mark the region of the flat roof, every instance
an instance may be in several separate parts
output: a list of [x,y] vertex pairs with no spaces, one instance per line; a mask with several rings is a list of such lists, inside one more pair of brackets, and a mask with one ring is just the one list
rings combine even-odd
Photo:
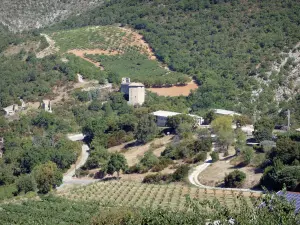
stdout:
[[187,114],[181,113],[168,111],[158,110],[160,111],[153,112],[152,115],[166,117],[170,117],[182,114],[192,116],[190,117],[203,118],[197,115],[189,114]]
[[140,86],[144,87],[144,84],[140,83],[132,82],[134,83],[131,83],[128,85],[129,87]]
[[214,111],[216,114],[229,115],[242,115],[238,113],[233,111],[221,109],[214,109]]
[[181,113],[174,112],[168,111],[158,110],[160,111],[153,112],[152,115],[159,116],[169,117],[181,114]]

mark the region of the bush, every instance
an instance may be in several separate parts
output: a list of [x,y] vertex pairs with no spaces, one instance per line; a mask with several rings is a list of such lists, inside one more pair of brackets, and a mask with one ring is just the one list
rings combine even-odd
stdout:
[[37,190],[37,185],[35,180],[33,176],[31,175],[23,175],[19,177],[16,182],[17,191],[18,193],[23,192],[26,194],[28,192],[33,191],[33,192]]
[[173,174],[172,177],[173,177],[173,181],[181,181],[186,177],[188,176],[189,168],[189,166],[187,165],[183,165],[179,166]]
[[218,161],[219,159],[219,154],[218,153],[214,151],[214,153],[213,151],[210,155],[212,159],[212,161],[213,163]]
[[141,164],[149,169],[158,164],[159,162],[159,161],[158,157],[154,155],[152,151],[149,151],[145,152],[145,153],[143,157],[140,161]]
[[246,174],[243,172],[238,170],[234,170],[234,171],[225,176],[224,183],[225,183],[225,187],[234,188],[238,188],[242,187],[243,184],[246,178]]
[[244,165],[246,165],[250,164],[250,163],[254,156],[254,152],[252,148],[249,147],[245,148],[242,152],[243,161]]
[[164,174],[158,173],[156,174],[152,174],[148,175],[144,178],[142,182],[145,183],[157,184],[162,183],[169,183],[173,181],[173,177],[172,174]]
[[152,172],[157,172],[161,171],[169,165],[173,163],[173,161],[172,160],[167,158],[162,157],[159,159],[159,163],[157,164],[153,167],[152,168]]
[[161,174],[157,173],[158,174],[152,174],[145,176],[142,182],[145,183],[159,183],[161,180]]
[[202,152],[198,153],[195,157],[194,156],[193,163],[201,162],[199,161],[205,161],[207,158],[207,152]]
[[149,169],[143,165],[139,163],[137,164],[132,166],[128,168],[125,172],[127,174],[137,173],[142,174],[148,172]]

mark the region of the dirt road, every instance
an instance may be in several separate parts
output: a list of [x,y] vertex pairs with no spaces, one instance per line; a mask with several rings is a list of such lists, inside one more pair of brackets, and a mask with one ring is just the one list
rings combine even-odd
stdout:
[[[232,190],[246,192],[262,193],[262,191],[256,191],[248,189],[230,188],[221,188],[208,186],[201,184],[198,178],[201,173],[209,166],[212,164],[212,161],[210,156],[208,156],[207,160],[202,164],[192,169],[190,174],[188,178],[190,183],[200,188],[214,189],[219,190]],[[211,152],[215,150],[214,143],[213,144],[212,150]]]
[[39,58],[43,58],[49,55],[56,53],[59,49],[56,47],[55,46],[55,41],[52,39],[46,34],[41,34],[41,36],[44,36],[49,45],[49,46],[40,52],[36,54],[36,57]]
[[[83,166],[87,160],[89,155],[89,149],[88,145],[84,144],[83,143],[81,154],[77,161],[75,165],[72,165],[70,169],[63,175],[63,182],[59,189],[63,187],[68,184],[81,184],[83,185],[95,182],[97,180],[87,179],[79,179],[73,178],[77,169]],[[82,134],[76,134],[72,135],[69,135],[68,138],[73,141],[81,141],[84,139],[84,135]]]

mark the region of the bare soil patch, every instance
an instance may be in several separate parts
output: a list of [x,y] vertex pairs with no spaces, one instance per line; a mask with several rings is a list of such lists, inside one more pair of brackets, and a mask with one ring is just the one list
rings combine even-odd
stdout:
[[[236,169],[243,171],[247,175],[246,180],[243,186],[243,188],[251,188],[257,185],[262,175],[262,173],[256,173],[255,168],[253,167],[248,166],[239,168],[237,168],[230,163],[230,159],[232,159],[233,155],[230,155],[225,158],[222,159],[215,163],[214,163],[201,173],[198,178],[201,184],[209,186],[222,186],[224,182],[224,177],[228,174]],[[221,157],[224,154],[220,154],[220,158],[223,158]]]
[[191,81],[191,82],[184,86],[174,86],[170,87],[154,88],[147,88],[147,90],[158,94],[160,96],[169,96],[171,97],[183,95],[181,96],[188,96],[192,90],[196,90],[198,87],[198,85],[194,82],[196,81]]

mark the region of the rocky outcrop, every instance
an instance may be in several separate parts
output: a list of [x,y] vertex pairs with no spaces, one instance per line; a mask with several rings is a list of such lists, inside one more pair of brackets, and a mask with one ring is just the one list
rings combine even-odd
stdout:
[[30,29],[35,28],[40,28],[58,21],[64,19],[74,13],[82,13],[92,8],[100,5],[104,0],[38,0],[40,1],[32,0],[2,0],[0,10],[0,23],[1,23],[9,27],[10,30],[15,31],[21,31]]

